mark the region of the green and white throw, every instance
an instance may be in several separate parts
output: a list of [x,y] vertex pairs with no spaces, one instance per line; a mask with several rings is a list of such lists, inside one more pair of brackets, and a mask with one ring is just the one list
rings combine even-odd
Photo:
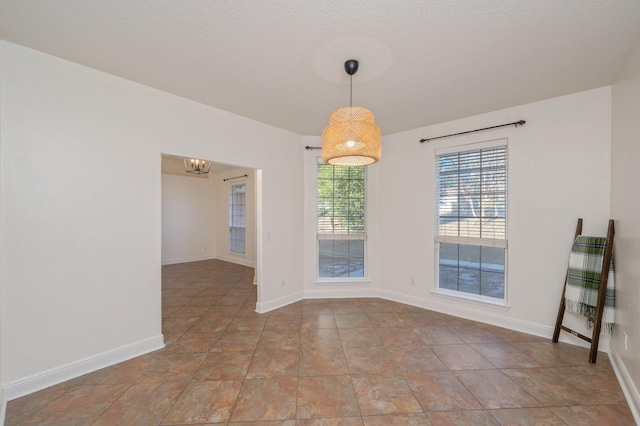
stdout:
[[[569,262],[567,282],[565,293],[565,306],[568,311],[585,316],[587,320],[587,327],[591,328],[594,322],[598,297],[598,293],[602,272],[602,267],[607,238],[596,237],[578,236],[573,244]],[[614,322],[615,293],[614,276],[614,264],[612,255],[608,278],[602,322],[605,331],[611,334]]]

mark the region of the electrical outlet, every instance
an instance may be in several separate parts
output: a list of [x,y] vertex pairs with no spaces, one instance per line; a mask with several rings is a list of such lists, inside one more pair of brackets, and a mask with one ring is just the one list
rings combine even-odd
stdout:
[[628,337],[626,332],[623,332],[624,340],[624,350],[627,351],[628,349]]

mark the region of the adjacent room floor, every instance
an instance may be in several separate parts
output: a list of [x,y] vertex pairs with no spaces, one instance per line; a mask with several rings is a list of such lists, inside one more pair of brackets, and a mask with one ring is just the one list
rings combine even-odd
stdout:
[[166,348],[8,402],[6,425],[157,425],[212,424],[245,425],[577,425],[633,425],[634,421],[606,354],[600,352],[597,365],[587,363],[589,350],[516,332],[381,299],[337,299],[305,300],[263,315],[255,313],[256,288],[253,284],[253,269],[215,260],[163,266],[163,326]]

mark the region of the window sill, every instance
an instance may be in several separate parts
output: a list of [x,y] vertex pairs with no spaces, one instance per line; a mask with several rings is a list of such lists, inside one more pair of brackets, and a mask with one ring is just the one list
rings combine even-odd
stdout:
[[484,306],[494,307],[499,309],[508,310],[512,307],[505,301],[492,300],[487,298],[474,297],[473,295],[465,295],[465,294],[449,292],[435,289],[431,291],[431,293],[440,296],[454,300],[469,302]]

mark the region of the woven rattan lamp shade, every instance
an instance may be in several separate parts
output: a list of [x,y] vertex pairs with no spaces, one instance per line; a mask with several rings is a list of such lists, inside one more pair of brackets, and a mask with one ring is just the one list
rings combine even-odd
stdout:
[[373,164],[381,159],[382,150],[381,139],[381,129],[375,124],[373,112],[365,108],[351,106],[338,109],[331,114],[329,120],[329,126],[324,129],[322,136],[322,160],[326,163],[342,166],[356,166]]

